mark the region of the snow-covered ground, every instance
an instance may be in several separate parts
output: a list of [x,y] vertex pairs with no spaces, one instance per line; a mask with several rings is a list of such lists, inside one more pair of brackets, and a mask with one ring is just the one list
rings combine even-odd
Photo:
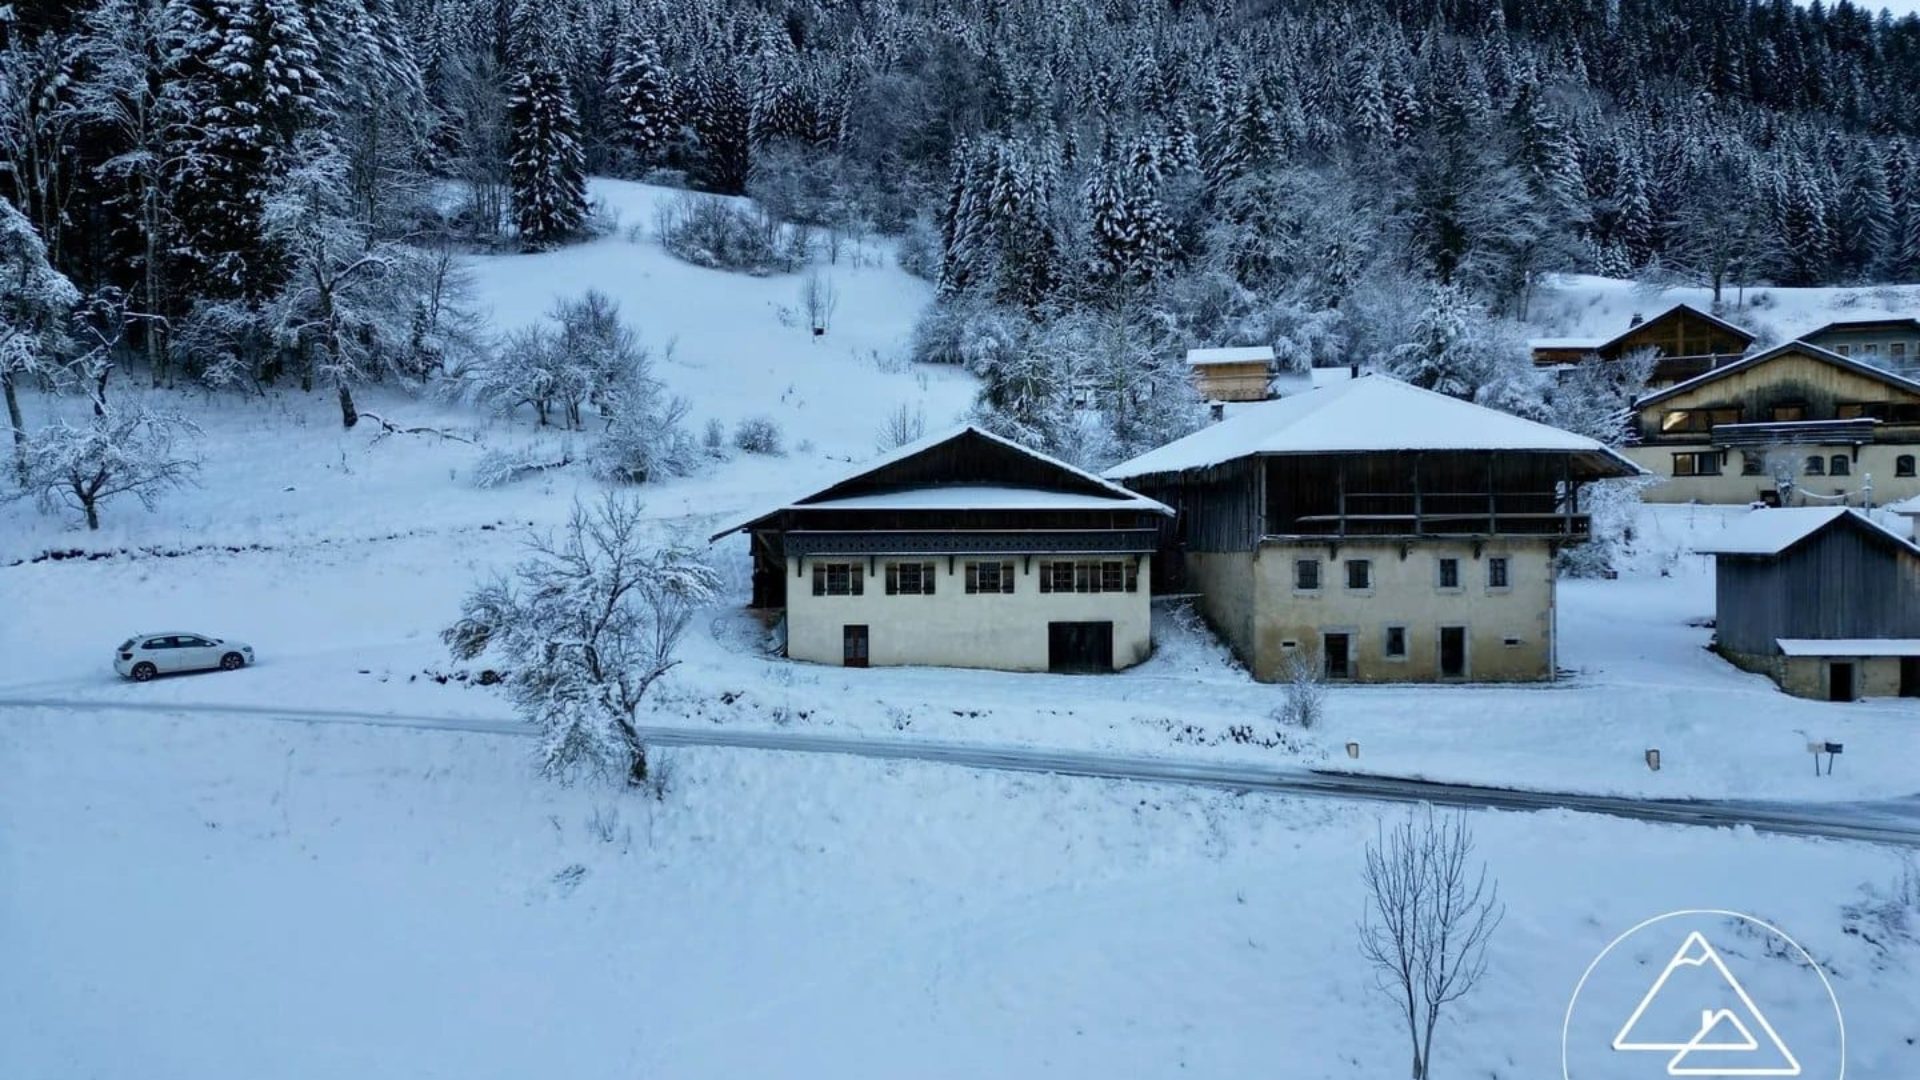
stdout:
[[[1286,1076],[1343,1079],[1398,1075],[1406,1063],[1393,1012],[1356,958],[1362,851],[1383,811],[1372,806],[746,751],[672,750],[668,797],[554,786],[533,776],[522,740],[494,736],[188,717],[12,710],[0,732],[0,1076],[27,1078],[662,1077]],[[1562,1014],[1585,966],[1617,933],[1669,909],[1715,907],[1744,911],[1791,932],[1832,975],[1848,1022],[1850,1076],[1889,1078],[1920,1073],[1920,946],[1887,920],[1850,911],[1886,898],[1902,867],[1886,848],[1636,824],[1572,814],[1474,814],[1471,823],[1507,908],[1482,989],[1450,1014],[1439,1035],[1440,1075],[1536,1080],[1556,1075]],[[1818,1056],[1818,1013],[1776,1006],[1796,973],[1760,940],[1729,932],[1715,942],[1802,1057]]]
[[1703,311],[1711,311],[1759,335],[1761,345],[1781,343],[1803,335],[1835,320],[1872,319],[1920,315],[1920,285],[1888,285],[1853,287],[1789,287],[1761,286],[1724,289],[1721,304],[1716,310],[1710,288],[1694,286],[1653,287],[1631,281],[1586,275],[1557,275],[1531,306],[1530,317],[1540,337],[1608,338],[1627,329],[1634,314],[1650,317],[1678,303],[1687,303]]

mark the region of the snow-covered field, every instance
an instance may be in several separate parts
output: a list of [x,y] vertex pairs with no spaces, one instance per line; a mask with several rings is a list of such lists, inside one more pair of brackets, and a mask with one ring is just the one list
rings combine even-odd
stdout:
[[[1392,1012],[1357,961],[1361,852],[1382,811],[1370,806],[744,751],[672,750],[668,798],[553,786],[535,777],[517,738],[346,726],[13,710],[0,731],[0,1076],[23,1078],[654,1077],[1284,1076],[1345,1079],[1399,1075],[1406,1062]],[[1681,907],[1739,909],[1788,930],[1832,975],[1848,1021],[1850,1076],[1892,1078],[1920,1073],[1920,947],[1882,920],[1847,913],[1886,895],[1901,867],[1885,848],[1635,824],[1577,815],[1479,813],[1471,822],[1507,907],[1484,986],[1440,1030],[1440,1075],[1536,1080],[1556,1074],[1562,1013],[1585,966],[1611,938],[1648,917]],[[1716,942],[1803,1057],[1819,1016],[1773,1008],[1795,973],[1758,940],[1731,934]]]
[[[511,721],[495,693],[456,680],[438,636],[475,580],[512,564],[527,529],[550,527],[600,487],[575,466],[494,491],[468,480],[482,449],[566,438],[454,405],[374,391],[365,410],[467,439],[340,430],[329,398],[280,390],[257,400],[165,395],[204,427],[205,475],[152,513],[114,502],[98,534],[20,503],[0,505],[0,1077],[679,1076],[1389,1076],[1406,1067],[1390,1011],[1354,958],[1360,860],[1379,808],[839,758],[705,749],[673,750],[667,800],[538,780],[517,737],[269,719],[206,707]],[[1316,731],[1276,731],[1277,688],[1252,683],[1211,636],[1168,606],[1157,615],[1155,657],[1132,672],[1104,678],[795,665],[765,652],[767,631],[742,610],[748,566],[738,536],[715,549],[730,595],[701,618],[648,723],[758,727],[1217,758],[1607,793],[1855,800],[1920,792],[1920,711],[1905,701],[1836,705],[1796,700],[1708,654],[1711,563],[1686,551],[1739,510],[1649,508],[1633,565],[1619,580],[1566,582],[1560,596],[1562,683],[1522,687],[1340,687]],[[785,456],[742,456],[641,491],[657,529],[702,539],[719,524],[802,491],[870,455],[885,414],[904,403],[937,428],[965,412],[975,385],[964,372],[906,365],[904,341],[929,292],[876,245],[828,271],[841,294],[832,332],[814,340],[797,318],[797,277],[746,278],[685,266],[625,227],[651,223],[658,189],[596,181],[623,228],[566,252],[477,260],[478,293],[503,329],[591,286],[618,299],[697,425],[768,415],[785,429]],[[1673,907],[1742,909],[1792,931],[1834,975],[1852,1034],[1851,1076],[1920,1076],[1920,951],[1896,927],[1847,915],[1901,872],[1884,849],[1550,814],[1478,814],[1473,825],[1510,908],[1486,986],[1441,1033],[1441,1074],[1537,1080],[1554,1074],[1562,1009],[1588,960],[1618,932]],[[177,627],[250,640],[261,663],[240,672],[128,684],[112,676],[108,650],[129,633]],[[1642,301],[1622,284],[1568,282],[1555,332],[1605,331]],[[1769,290],[1786,333],[1848,311],[1842,290]],[[1846,742],[1835,776],[1812,776],[1808,739]],[[1780,969],[1755,945],[1745,955],[1763,984]],[[175,710],[133,712],[88,707],[129,700]]]

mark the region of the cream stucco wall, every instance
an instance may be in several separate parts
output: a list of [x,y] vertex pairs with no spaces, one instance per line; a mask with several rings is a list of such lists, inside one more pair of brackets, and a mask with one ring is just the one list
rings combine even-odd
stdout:
[[[1038,575],[1042,557],[1009,556],[1015,572],[1015,591],[1010,594],[966,594],[964,557],[919,559],[874,558],[861,596],[814,596],[810,585],[814,562],[867,562],[843,557],[787,559],[787,652],[794,659],[840,666],[843,659],[843,628],[848,625],[868,625],[870,665],[925,665],[1042,672],[1049,668],[1049,622],[1113,622],[1113,666],[1119,670],[1141,662],[1150,654],[1150,559],[1141,559],[1137,591],[1106,593],[1040,593]],[[931,562],[935,565],[936,582],[934,595],[885,595],[885,568],[889,562]]]
[[1900,657],[1828,657],[1761,655],[1723,651],[1721,655],[1736,666],[1770,677],[1787,693],[1804,698],[1827,700],[1829,696],[1830,661],[1850,661],[1855,665],[1855,695],[1860,698],[1898,696],[1900,688]]
[[[1672,477],[1674,452],[1706,452],[1715,449],[1704,440],[1696,444],[1667,444],[1624,448],[1627,456],[1662,479],[1642,493],[1645,501],[1655,503],[1702,503],[1742,505],[1760,498],[1762,493],[1775,490],[1772,477],[1741,475],[1743,459],[1739,448],[1725,451],[1722,475],[1704,477]],[[1829,496],[1844,492],[1857,497],[1870,475],[1876,506],[1920,495],[1920,477],[1896,477],[1896,457],[1920,455],[1920,444],[1880,444],[1862,446],[1855,461],[1852,446],[1783,446],[1778,452],[1800,459],[1817,454],[1830,459],[1836,453],[1850,458],[1850,476],[1836,477],[1795,475],[1795,486],[1815,495]],[[1833,505],[1832,500],[1808,501],[1807,505]]]
[[[1257,603],[1251,648],[1237,647],[1259,680],[1283,679],[1292,649],[1319,650],[1325,632],[1350,633],[1354,682],[1440,681],[1440,628],[1457,626],[1466,629],[1467,681],[1526,681],[1552,678],[1555,581],[1548,543],[1518,539],[1484,541],[1478,549],[1468,540],[1348,541],[1338,543],[1269,540],[1260,547],[1252,566]],[[1294,560],[1314,557],[1321,561],[1321,589],[1308,592],[1294,590]],[[1348,590],[1344,562],[1364,558],[1372,562],[1372,588]],[[1509,586],[1497,589],[1488,586],[1487,558],[1494,556],[1509,558]],[[1386,631],[1389,626],[1406,627],[1407,649],[1404,659],[1386,656]],[[1439,559],[1459,559],[1460,588],[1441,589]]]

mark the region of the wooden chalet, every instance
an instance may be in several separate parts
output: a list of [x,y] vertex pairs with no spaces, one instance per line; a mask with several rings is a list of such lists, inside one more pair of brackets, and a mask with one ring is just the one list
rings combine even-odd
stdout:
[[791,658],[844,665],[916,664],[1046,671],[1112,670],[1140,662],[1149,652],[1149,585],[1159,521],[1173,512],[1149,498],[974,426],[965,426],[903,446],[833,483],[715,533],[713,541],[737,532],[747,533],[753,568],[753,607],[784,610],[787,653]]
[[1251,346],[1196,349],[1188,350],[1187,359],[1198,392],[1204,400],[1216,402],[1248,402],[1265,400],[1269,394],[1275,359],[1271,346]]
[[1766,674],[1795,695],[1838,701],[1877,696],[1920,697],[1920,548],[1857,510],[1842,508],[1782,508],[1755,510],[1695,550],[1716,556],[1716,647],[1731,663]]
[[1561,546],[1583,542],[1591,524],[1580,508],[1580,487],[1593,479],[1638,475],[1637,467],[1599,442],[1376,375],[1258,405],[1105,473],[1174,508],[1176,517],[1163,525],[1160,550],[1165,588],[1198,592],[1202,609],[1260,680],[1282,679],[1297,655],[1315,656],[1330,678],[1375,681],[1546,679],[1553,675],[1554,554]]
[[1796,341],[1753,355],[1639,399],[1635,404],[1634,439],[1626,454],[1664,481],[1645,492],[1648,501],[1741,504],[1882,504],[1920,495],[1920,383],[1869,363]]
[[1657,358],[1648,385],[1659,387],[1684,381],[1742,356],[1756,339],[1749,331],[1686,304],[1678,304],[1644,321],[1637,313],[1627,329],[1609,338],[1559,338],[1537,339],[1531,343],[1534,363],[1544,368],[1576,364],[1590,355],[1613,361],[1643,350],[1651,350]]
[[1847,320],[1831,322],[1801,336],[1800,340],[1829,351],[1913,377],[1920,376],[1920,320],[1908,316],[1880,319]]

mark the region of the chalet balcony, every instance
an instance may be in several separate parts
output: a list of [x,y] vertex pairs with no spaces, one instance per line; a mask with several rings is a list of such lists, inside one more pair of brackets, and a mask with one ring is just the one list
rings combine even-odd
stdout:
[[1536,536],[1585,539],[1591,531],[1590,517],[1566,507],[1555,494],[1524,492],[1412,492],[1374,493],[1348,492],[1332,512],[1308,513],[1273,522],[1272,535],[1312,536],[1457,537]]
[[1754,448],[1781,445],[1865,445],[1874,442],[1879,420],[1870,417],[1844,420],[1818,420],[1716,424],[1711,431],[1712,444],[1717,447],[1740,448]]

